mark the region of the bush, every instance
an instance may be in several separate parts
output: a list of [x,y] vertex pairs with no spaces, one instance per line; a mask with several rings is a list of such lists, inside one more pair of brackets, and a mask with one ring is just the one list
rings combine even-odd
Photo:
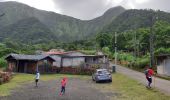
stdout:
[[134,67],[138,67],[136,68],[141,69],[145,68],[145,66],[149,64],[150,60],[149,61],[149,57],[145,57],[141,58],[138,58],[136,62],[135,63]]
[[118,60],[121,60],[131,62],[135,60],[133,59],[135,59],[133,55],[129,53],[125,53],[119,52],[117,55]]
[[0,86],[3,82],[3,79],[1,73],[0,76]]
[[109,58],[111,58],[111,54],[113,53],[111,53],[109,48],[107,47],[103,47],[102,50],[104,53],[105,54],[109,56]]
[[170,48],[160,48],[156,50],[155,53],[156,55],[163,54],[169,54],[170,52]]
[[92,75],[92,74],[95,70],[91,68],[84,68],[78,67],[74,68],[70,67],[63,67],[61,71],[60,72],[60,73],[65,74],[71,74],[84,75]]
[[3,68],[7,67],[7,63],[5,59],[4,58],[0,58],[0,68]]
[[8,82],[9,82],[12,77],[12,74],[9,72],[4,72],[0,71],[0,84],[2,84]]

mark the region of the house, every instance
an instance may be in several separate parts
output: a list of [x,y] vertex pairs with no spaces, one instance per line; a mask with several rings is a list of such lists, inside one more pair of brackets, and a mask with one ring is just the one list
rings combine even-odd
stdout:
[[44,73],[48,71],[50,66],[51,68],[52,66],[52,65],[55,60],[51,57],[47,55],[31,55],[15,54],[10,54],[4,59],[6,59],[8,64],[8,68],[15,72],[26,73],[35,73],[36,70],[41,71],[39,72]]
[[97,64],[99,65],[100,64],[102,66],[106,65],[106,61],[107,63],[107,67],[108,65],[108,60],[105,58],[107,58],[106,55],[86,55],[78,51],[72,51],[68,52],[46,52],[46,54],[50,55],[54,60],[55,58],[55,63],[54,61],[53,66],[60,67],[58,68],[63,67],[75,67],[82,66],[88,68],[91,66],[93,66]]
[[163,54],[156,56],[157,64],[157,73],[161,75],[163,75],[170,76],[170,54]]
[[80,56],[84,56],[85,55],[81,53],[76,51],[62,52],[64,51],[50,51],[45,53],[48,55],[50,55],[54,60],[55,58],[55,62],[53,62],[53,66],[60,67],[70,67],[77,66],[81,65],[81,64],[84,60],[84,58]]

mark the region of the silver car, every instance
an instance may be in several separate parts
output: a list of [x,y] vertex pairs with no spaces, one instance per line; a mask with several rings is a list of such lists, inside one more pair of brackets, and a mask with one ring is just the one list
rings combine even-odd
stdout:
[[96,71],[92,76],[92,80],[95,81],[96,81],[96,83],[100,81],[107,81],[112,82],[112,76],[110,72],[106,69],[96,69]]

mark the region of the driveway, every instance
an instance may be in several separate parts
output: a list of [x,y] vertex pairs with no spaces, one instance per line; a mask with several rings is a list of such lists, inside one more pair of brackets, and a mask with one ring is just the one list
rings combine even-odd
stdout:
[[[116,71],[119,73],[126,75],[131,78],[136,80],[145,85],[147,84],[147,81],[145,77],[144,73],[139,72],[129,69],[128,68],[117,65],[116,67]],[[166,94],[170,95],[170,81],[158,78],[153,77],[153,80],[152,87],[158,88],[157,89]],[[111,65],[113,65],[112,63]]]
[[87,79],[73,78],[69,78],[68,83],[66,89],[66,94],[62,96],[59,96],[60,86],[60,80],[41,81],[40,80],[39,87],[34,87],[35,84],[33,83],[31,83],[23,85],[19,88],[13,90],[10,96],[4,97],[0,97],[0,100],[109,100],[110,97],[108,96],[111,96],[110,93],[104,93],[99,90],[96,88],[94,88],[95,84],[90,78],[86,80]]

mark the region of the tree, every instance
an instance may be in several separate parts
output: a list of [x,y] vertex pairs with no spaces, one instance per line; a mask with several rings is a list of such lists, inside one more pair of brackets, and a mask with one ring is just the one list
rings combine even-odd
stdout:
[[106,33],[100,33],[102,34],[97,34],[96,39],[96,40],[100,47],[101,48],[111,45],[111,35]]

